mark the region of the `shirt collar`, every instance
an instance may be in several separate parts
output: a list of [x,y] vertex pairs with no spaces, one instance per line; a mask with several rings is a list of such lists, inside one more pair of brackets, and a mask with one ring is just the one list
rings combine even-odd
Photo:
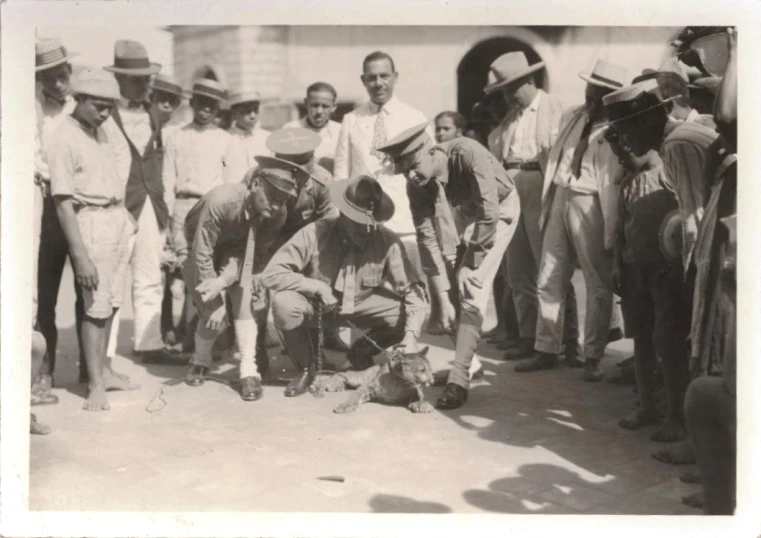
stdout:
[[396,96],[392,96],[389,101],[382,105],[382,108],[378,105],[371,101],[368,101],[369,107],[371,112],[375,114],[379,112],[379,109],[384,111],[387,115],[393,113],[398,106],[399,102]]

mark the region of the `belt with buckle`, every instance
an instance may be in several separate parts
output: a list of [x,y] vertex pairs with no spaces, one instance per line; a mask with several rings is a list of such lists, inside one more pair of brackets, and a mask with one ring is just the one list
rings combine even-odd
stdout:
[[537,161],[531,162],[504,162],[503,166],[506,170],[517,169],[527,171],[540,171],[540,167]]

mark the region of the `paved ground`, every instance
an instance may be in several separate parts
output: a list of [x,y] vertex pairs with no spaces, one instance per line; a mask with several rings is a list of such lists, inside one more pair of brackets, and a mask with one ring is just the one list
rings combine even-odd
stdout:
[[[367,404],[351,415],[335,415],[330,410],[346,396],[331,393],[321,400],[310,395],[284,399],[281,386],[267,386],[262,401],[246,404],[228,387],[213,382],[196,389],[182,384],[164,387],[160,398],[156,398],[164,381],[184,375],[184,368],[139,365],[131,357],[131,308],[125,309],[116,368],[132,376],[143,388],[130,393],[110,393],[111,411],[93,414],[81,410],[83,387],[76,383],[76,342],[72,326],[73,306],[69,273],[62,289],[61,369],[57,376],[59,405],[35,409],[39,419],[53,426],[53,434],[31,438],[30,510],[142,511],[314,511],[339,512],[609,514],[699,514],[679,503],[681,496],[697,490],[678,481],[680,469],[654,461],[649,454],[660,445],[648,441],[652,428],[637,432],[622,431],[615,423],[631,409],[636,399],[631,387],[582,383],[579,371],[569,369],[516,375],[493,346],[482,344],[486,378],[473,386],[467,406],[454,412],[414,415],[402,408]],[[435,369],[442,368],[453,358],[449,338],[424,336]],[[630,340],[611,345],[603,365],[608,374],[631,350]],[[221,364],[216,374],[234,380],[234,364]],[[287,359],[280,358],[272,366],[289,376]],[[427,389],[427,398],[434,401],[441,389]],[[340,475],[342,483],[323,479]]]

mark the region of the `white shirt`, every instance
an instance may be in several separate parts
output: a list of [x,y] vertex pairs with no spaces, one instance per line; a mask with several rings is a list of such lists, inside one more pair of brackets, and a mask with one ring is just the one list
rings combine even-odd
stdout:
[[203,127],[192,122],[170,133],[166,139],[163,168],[163,182],[168,206],[172,214],[175,196],[181,194],[201,197],[218,185],[239,181],[243,178],[236,179],[232,172],[238,166],[234,163],[236,156],[235,146],[230,134],[211,123]]
[[308,129],[320,135],[321,139],[320,145],[315,149],[315,161],[328,170],[332,174],[334,170],[334,161],[341,127],[341,123],[329,120],[325,126],[319,129],[311,126],[308,122],[306,117],[292,121],[284,125],[284,128],[303,128]]
[[[394,217],[384,225],[399,235],[415,234],[415,230],[406,190],[406,180],[403,175],[383,175],[381,162],[373,153],[372,143],[375,123],[379,112],[385,115],[384,121],[387,141],[407,129],[420,124],[427,120],[423,113],[401,102],[394,96],[381,108],[370,100],[345,116],[341,126],[335,160],[334,177],[338,180],[357,176],[364,173],[376,177],[395,205]],[[430,125],[427,130],[431,140],[436,141]]]
[[508,156],[507,161],[513,161],[529,162],[536,161],[539,151],[537,147],[536,139],[537,112],[543,91],[537,91],[536,96],[528,106],[517,112],[514,135],[511,143],[507,141],[510,145],[503,154]]
[[141,156],[144,154],[152,134],[150,119],[150,115],[141,104],[138,108],[128,109],[129,100],[122,97],[118,103],[118,111],[125,132],[128,138],[137,149]]
[[252,130],[247,131],[235,125],[228,129],[236,152],[235,163],[229,163],[236,168],[231,171],[232,176],[241,180],[250,168],[259,166],[254,157],[261,156],[272,156],[272,152],[266,147],[266,141],[271,132],[255,126]]

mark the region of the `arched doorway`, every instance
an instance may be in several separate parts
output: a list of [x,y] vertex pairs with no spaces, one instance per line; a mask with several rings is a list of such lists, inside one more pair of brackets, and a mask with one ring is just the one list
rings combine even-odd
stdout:
[[[525,52],[529,65],[543,60],[532,46],[516,38],[500,36],[488,39],[478,43],[466,53],[458,65],[457,72],[458,102],[457,107],[459,112],[470,119],[472,109],[474,104],[483,100],[484,96],[483,89],[486,85],[490,65],[496,58],[508,52],[519,51]],[[547,89],[547,79],[546,68],[536,73],[536,82],[538,87]],[[506,112],[501,99],[489,99],[489,105],[499,108],[501,105],[502,109],[495,112],[501,116]]]

